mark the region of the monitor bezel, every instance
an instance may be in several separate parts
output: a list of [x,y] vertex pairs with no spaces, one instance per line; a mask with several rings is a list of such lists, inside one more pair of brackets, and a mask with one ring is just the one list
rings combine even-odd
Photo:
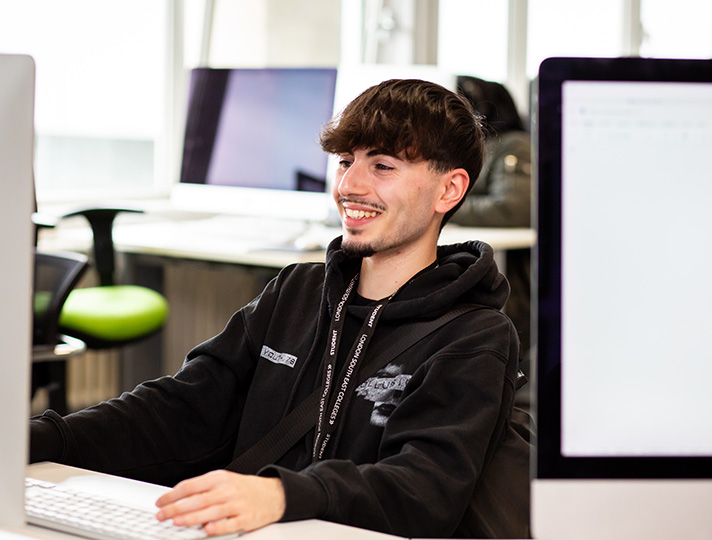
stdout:
[[559,58],[547,58],[541,65],[535,88],[535,113],[534,122],[537,166],[536,185],[538,199],[536,205],[537,225],[536,270],[537,274],[536,311],[537,356],[536,369],[536,388],[537,446],[534,477],[540,479],[560,479],[591,478],[609,479],[712,478],[712,457],[570,457],[561,454],[561,258],[562,106],[562,88],[565,81],[609,81],[712,82],[712,60],[685,59],[619,58]]
[[4,310],[0,317],[0,338],[3,344],[3,360],[0,369],[0,427],[3,439],[0,445],[0,529],[23,526],[24,522],[24,477],[28,458],[31,364],[32,350],[32,307],[34,255],[34,228],[30,219],[35,205],[33,179],[35,72],[35,62],[31,56],[0,53],[0,166],[0,227],[3,232],[0,238],[0,251],[4,254],[2,282],[0,286],[0,300]]

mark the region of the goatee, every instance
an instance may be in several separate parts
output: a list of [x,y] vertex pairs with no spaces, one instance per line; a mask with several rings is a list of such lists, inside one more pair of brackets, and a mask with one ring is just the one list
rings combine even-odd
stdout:
[[350,259],[360,259],[364,258],[369,257],[375,254],[375,250],[372,246],[367,244],[363,245],[357,244],[353,242],[344,242],[341,246],[342,252]]

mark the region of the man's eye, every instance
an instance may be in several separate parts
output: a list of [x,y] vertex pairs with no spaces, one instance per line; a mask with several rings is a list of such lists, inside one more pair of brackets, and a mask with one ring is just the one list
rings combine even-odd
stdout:
[[345,169],[351,166],[351,162],[350,160],[342,159],[338,162],[339,167]]
[[376,168],[380,170],[388,171],[393,170],[393,166],[392,168],[391,166],[379,163],[380,164],[376,164]]

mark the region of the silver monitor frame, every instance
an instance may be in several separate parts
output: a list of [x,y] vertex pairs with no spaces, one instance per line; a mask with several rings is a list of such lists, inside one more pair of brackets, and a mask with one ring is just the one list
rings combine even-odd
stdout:
[[0,283],[0,342],[3,348],[0,363],[0,462],[0,527],[18,527],[24,523],[24,477],[27,462],[31,351],[33,252],[33,232],[31,217],[34,207],[33,170],[34,120],[34,63],[31,57],[22,55],[0,55],[0,251],[3,255],[3,268]]

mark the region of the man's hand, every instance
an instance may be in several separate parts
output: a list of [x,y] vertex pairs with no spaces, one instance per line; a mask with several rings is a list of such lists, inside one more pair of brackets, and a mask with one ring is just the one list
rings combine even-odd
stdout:
[[210,535],[224,534],[240,531],[250,531],[281,520],[285,510],[285,496],[281,480],[277,478],[267,478],[243,475],[223,470],[218,470],[178,483],[175,488],[157,500],[156,505],[160,508],[156,517],[161,521],[172,519],[175,525],[182,526],[204,525],[205,531]]

